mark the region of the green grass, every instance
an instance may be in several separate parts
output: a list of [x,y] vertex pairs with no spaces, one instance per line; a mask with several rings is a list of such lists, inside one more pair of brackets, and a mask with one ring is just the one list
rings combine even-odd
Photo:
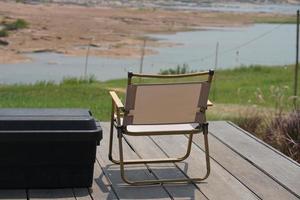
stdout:
[[[30,85],[0,85],[0,107],[26,107],[31,108],[35,107],[40,108],[87,108],[91,109],[95,116],[101,120],[108,120],[110,115],[111,105],[111,100],[108,94],[109,90],[114,88],[124,90],[127,80],[123,79],[113,80],[105,82],[99,82],[91,78],[86,81],[79,79],[74,79],[70,78],[57,85],[52,82],[40,82]],[[254,66],[246,68],[241,68],[230,70],[221,70],[216,72],[215,80],[212,90],[210,98],[214,103],[231,104],[238,104],[243,105],[253,103],[257,103],[262,106],[273,107],[275,103],[271,95],[270,88],[273,86],[287,86],[284,92],[286,97],[291,96],[292,94],[293,79],[294,75],[292,66],[286,67],[269,67]],[[265,100],[264,102],[257,102],[255,96],[258,87],[261,91]],[[218,119],[218,116],[211,116],[212,119]],[[124,93],[120,92],[120,96],[124,98]],[[298,94],[300,94],[300,85],[299,90]],[[215,89],[215,97],[213,95]],[[147,80],[151,82],[154,80]]]
[[33,85],[16,85],[6,86],[2,85],[0,88],[0,107],[15,107],[19,108],[23,107],[30,108],[88,108],[92,110],[94,114],[98,118],[107,120],[110,112],[111,101],[108,95],[108,91],[102,87],[99,83],[93,83],[85,84],[87,83],[73,84],[62,84],[58,85],[51,83],[44,82],[40,82]]
[[[292,66],[265,67],[261,66],[251,66],[230,70],[225,70],[216,72],[215,79],[212,92],[211,98],[213,98],[215,102],[220,103],[240,104],[253,103],[257,103],[263,106],[274,106],[274,98],[271,91],[272,87],[285,87],[283,92],[286,97],[292,96],[293,91],[293,87],[294,67]],[[264,101],[258,101],[255,94],[259,89],[262,94]],[[298,94],[300,94],[300,85],[298,88]],[[213,97],[214,92],[216,97]]]

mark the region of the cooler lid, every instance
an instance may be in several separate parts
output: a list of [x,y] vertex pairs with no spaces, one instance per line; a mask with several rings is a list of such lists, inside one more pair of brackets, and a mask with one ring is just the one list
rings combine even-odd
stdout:
[[96,125],[95,120],[92,116],[91,112],[87,109],[36,109],[38,108],[30,109],[23,109],[15,108],[13,109],[0,109],[0,131],[9,131],[18,130],[22,131],[31,130],[42,130],[46,131],[57,130],[93,130],[97,129]]

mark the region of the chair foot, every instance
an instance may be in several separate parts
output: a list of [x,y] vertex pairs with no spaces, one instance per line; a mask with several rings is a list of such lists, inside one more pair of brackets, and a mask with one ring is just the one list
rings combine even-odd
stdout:
[[199,183],[205,180],[209,175],[209,170],[203,178],[195,178],[177,179],[164,179],[152,180],[136,181],[132,181],[125,177],[125,172],[124,170],[122,174],[121,172],[121,177],[124,182],[130,185],[135,186],[151,185],[164,184],[184,184],[195,183]]
[[[123,163],[126,164],[142,164],[159,163],[165,163],[176,162],[180,162],[184,160],[186,158],[166,158],[164,159],[145,159],[129,160],[124,160]],[[109,160],[113,162],[114,164],[118,164],[119,166],[120,162],[119,160],[116,160],[111,157],[109,157]]]

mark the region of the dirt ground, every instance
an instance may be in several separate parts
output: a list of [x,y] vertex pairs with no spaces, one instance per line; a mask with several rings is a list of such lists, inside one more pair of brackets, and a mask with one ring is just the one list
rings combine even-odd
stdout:
[[[0,63],[6,63],[27,62],[31,60],[27,58],[21,53],[39,52],[46,51],[63,53],[68,55],[83,56],[87,54],[87,46],[90,46],[89,55],[113,57],[139,57],[141,53],[141,47],[146,34],[155,33],[170,33],[204,27],[237,26],[251,24],[253,21],[253,17],[258,15],[270,17],[271,14],[247,14],[194,11],[174,11],[149,8],[150,9],[126,8],[94,7],[75,6],[77,5],[47,4],[31,5],[27,4],[8,2],[0,2],[0,24],[6,21],[12,21],[18,19],[24,19],[29,23],[29,27],[25,29],[9,32],[9,36],[0,38],[0,40],[8,42],[8,46],[0,45]],[[159,41],[155,41],[147,38],[146,47],[169,45],[175,45]],[[152,54],[157,53],[150,48],[146,48],[146,54]]]

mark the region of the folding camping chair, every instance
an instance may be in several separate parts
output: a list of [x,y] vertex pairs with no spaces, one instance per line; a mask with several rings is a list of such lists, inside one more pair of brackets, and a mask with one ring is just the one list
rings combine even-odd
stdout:
[[[213,77],[214,71],[210,70],[211,71],[178,75],[152,75],[128,73],[128,82],[125,103],[125,107],[114,91],[109,91],[112,98],[112,107],[110,133],[109,152],[109,159],[114,163],[120,165],[121,178],[127,183],[133,185],[145,185],[165,183],[176,183],[197,182],[202,181],[208,177],[210,172],[210,166],[208,140],[208,125],[205,114],[207,107],[210,103],[208,99],[211,82]],[[124,166],[128,164],[137,164],[179,162],[184,160],[190,155],[193,136],[193,134],[203,132],[205,148],[206,168],[206,173],[204,177],[198,178],[174,179],[147,180],[137,181],[130,181],[125,175],[125,171]],[[132,136],[167,135],[180,135],[185,134],[189,135],[187,150],[183,157],[175,158],[154,159],[124,160],[122,141],[124,134]],[[151,84],[132,83],[132,77],[163,79],[171,78],[172,79],[192,77],[199,76],[208,76],[204,81],[186,81],[179,83],[167,83]],[[113,131],[115,127],[117,130],[117,135],[119,143],[119,160],[115,160],[112,156],[113,136]]]

